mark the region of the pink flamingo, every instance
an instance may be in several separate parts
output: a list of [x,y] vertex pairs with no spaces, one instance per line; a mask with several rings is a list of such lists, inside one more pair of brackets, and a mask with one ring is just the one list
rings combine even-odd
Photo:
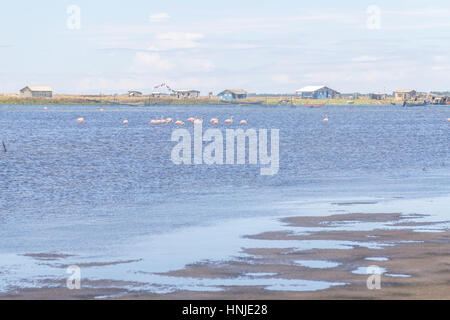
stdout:
[[246,120],[241,120],[240,123],[242,125],[247,125],[248,123],[248,121]]
[[163,121],[166,123],[170,123],[174,120],[172,118],[168,118]]
[[184,125],[185,123],[183,121],[179,120],[178,119],[175,123],[175,125]]
[[328,123],[329,120],[328,116],[324,116],[326,117],[322,120],[324,123]]
[[82,117],[78,118],[76,121],[79,123],[83,123],[84,122],[84,118]]
[[212,118],[210,121],[210,123],[214,124],[218,124],[219,120],[218,117],[214,117],[216,118]]
[[223,122],[226,124],[232,124],[233,122],[233,120],[234,116],[231,116],[230,119],[227,119]]
[[195,120],[195,118],[193,117],[191,117],[186,120],[193,123]]
[[154,119],[149,122],[149,124],[155,125],[157,124],[161,124],[163,120],[163,116],[162,118],[161,116],[162,119]]
[[128,119],[125,119],[123,122],[124,125],[128,125],[129,122]]

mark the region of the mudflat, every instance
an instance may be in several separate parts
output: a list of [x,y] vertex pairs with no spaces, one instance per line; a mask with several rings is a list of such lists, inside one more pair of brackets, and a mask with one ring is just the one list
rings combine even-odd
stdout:
[[[40,288],[17,288],[0,296],[3,299],[86,299],[99,298],[122,299],[450,299],[448,288],[450,281],[450,232],[446,230],[431,231],[426,228],[440,222],[419,221],[422,215],[403,215],[399,213],[383,214],[352,213],[318,217],[293,217],[282,219],[286,226],[286,231],[267,232],[246,237],[261,240],[289,240],[308,244],[311,248],[307,249],[291,248],[242,248],[243,255],[227,261],[209,261],[189,265],[182,269],[160,274],[165,276],[195,279],[238,279],[244,277],[259,280],[270,279],[273,284],[271,289],[261,281],[261,285],[222,285],[219,291],[176,291],[165,294],[156,294],[138,290],[130,290],[134,284],[106,280],[97,281],[84,280],[81,290],[67,290],[65,281],[48,279],[42,282]],[[367,280],[372,275],[373,267],[378,268],[380,275],[380,289],[368,289]],[[381,227],[368,230],[348,230],[347,226],[356,226],[375,222]],[[34,258],[57,261],[62,257],[42,253]],[[282,287],[285,282],[298,283],[297,291],[290,286]],[[323,242],[337,243],[334,248],[319,246]],[[110,263],[128,263],[133,261],[111,261]],[[313,288],[315,283],[320,284],[317,288],[311,289],[311,283]],[[372,271],[366,272],[371,265]]]

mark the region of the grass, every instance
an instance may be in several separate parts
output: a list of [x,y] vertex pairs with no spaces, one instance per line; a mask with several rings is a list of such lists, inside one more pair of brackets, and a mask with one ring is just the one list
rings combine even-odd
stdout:
[[347,105],[350,100],[355,105],[388,105],[394,103],[402,103],[391,98],[386,100],[376,100],[365,98],[348,100],[340,98],[319,100],[309,99],[303,99],[295,97],[250,97],[244,100],[236,100],[229,102],[218,101],[217,97],[201,97],[193,99],[179,99],[172,97],[160,97],[158,98],[149,96],[133,97],[129,97],[126,95],[115,96],[109,95],[54,95],[52,99],[44,98],[23,98],[18,95],[0,95],[0,105],[122,105],[211,105],[216,105],[221,104],[225,105],[240,104],[285,105],[313,105],[317,104],[334,105]]

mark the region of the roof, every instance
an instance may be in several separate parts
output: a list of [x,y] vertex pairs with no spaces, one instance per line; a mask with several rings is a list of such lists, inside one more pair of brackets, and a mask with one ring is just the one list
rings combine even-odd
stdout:
[[176,92],[182,92],[180,93],[187,92],[198,92],[198,93],[201,91],[188,89],[186,90],[173,90]]
[[[331,89],[323,85],[321,86],[307,86],[302,88],[298,90],[295,91],[298,92],[312,92],[322,89],[326,88]],[[335,91],[334,89],[333,91]]]
[[32,91],[53,91],[53,89],[51,87],[47,86],[28,86],[22,89],[21,90],[21,91],[27,88],[28,88]]
[[399,93],[408,93],[415,92],[415,90],[397,90],[394,92]]
[[246,91],[242,89],[228,89],[224,90],[224,91],[219,94],[221,94],[225,92],[230,92],[237,95],[243,95],[247,94],[247,91]]

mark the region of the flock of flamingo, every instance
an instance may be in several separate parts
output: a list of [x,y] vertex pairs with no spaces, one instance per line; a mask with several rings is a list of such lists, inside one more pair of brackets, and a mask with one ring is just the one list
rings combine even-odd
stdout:
[[[149,122],[149,124],[154,125],[166,124],[174,122],[172,118],[164,118],[162,115],[160,119],[154,119]],[[191,117],[186,120],[194,124],[203,124],[203,118],[201,117],[199,118],[195,117]],[[209,120],[210,123],[214,125],[219,125],[219,119],[220,118],[216,117]],[[232,116],[228,119],[224,120],[224,124],[233,124],[234,120],[234,116]],[[185,125],[184,121],[177,119],[173,124],[180,126]],[[249,120],[242,120],[238,123],[241,125],[247,125]],[[77,123],[82,123],[86,120],[82,117],[76,119]],[[330,121],[327,115],[321,122],[327,123]],[[129,121],[126,119],[122,121],[124,125],[128,125]],[[450,123],[450,118],[445,119]],[[98,111],[104,111],[102,108]]]
[[[184,125],[185,123],[184,121],[180,120],[173,121],[173,119],[169,117],[170,118],[164,118],[162,115],[160,119],[154,119],[149,122],[149,124],[154,125],[173,123],[180,126]],[[191,117],[186,120],[194,124],[202,124],[203,122],[203,118]],[[220,124],[219,123],[219,119],[220,118],[217,117],[210,119],[209,123],[216,125]],[[225,125],[226,124],[232,124],[234,121],[234,116],[232,116],[228,119],[224,120]],[[76,122],[81,123],[82,123],[86,120],[82,117],[76,118]],[[248,120],[242,120],[238,123],[241,125],[246,125],[248,124]],[[129,121],[126,119],[122,121],[124,125],[128,125]],[[103,109],[98,110],[103,112]]]

